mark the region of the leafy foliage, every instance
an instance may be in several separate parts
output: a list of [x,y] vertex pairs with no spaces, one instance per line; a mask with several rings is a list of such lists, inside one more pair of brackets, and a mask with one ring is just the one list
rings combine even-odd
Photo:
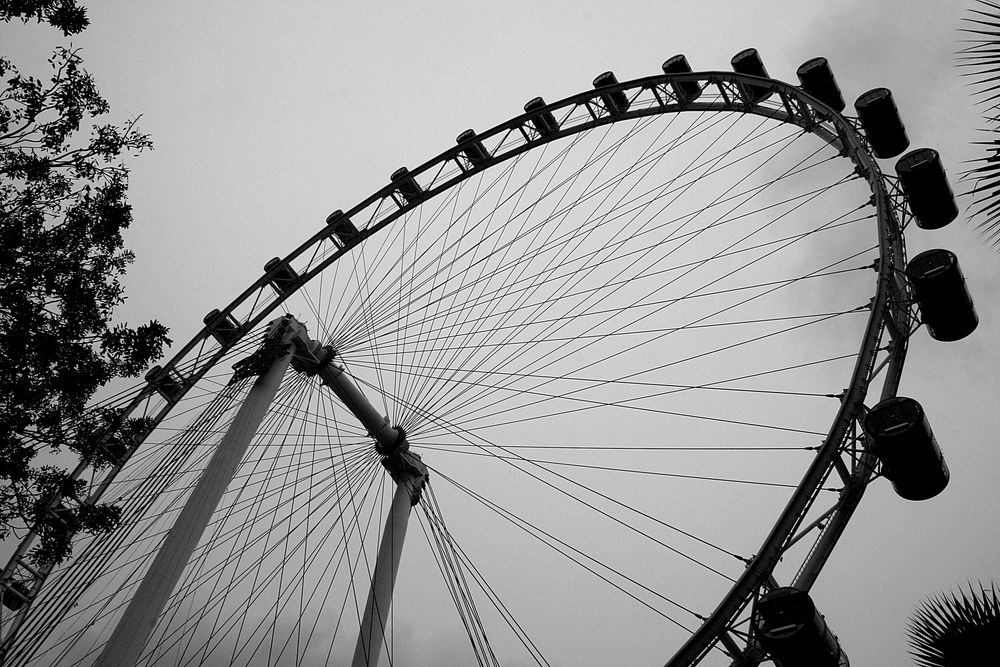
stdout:
[[33,18],[40,22],[46,22],[62,31],[65,36],[78,33],[85,29],[89,24],[89,20],[86,16],[86,9],[77,5],[76,0],[0,0],[0,19],[8,21],[14,18],[19,18],[26,23]]
[[[134,120],[121,127],[94,121],[110,110],[75,49],[58,48],[49,61],[53,73],[47,82],[21,74],[9,60],[0,57],[0,77],[6,85],[0,93],[0,378],[0,480],[0,539],[31,525],[40,538],[32,557],[39,563],[57,563],[69,555],[72,536],[79,531],[106,531],[117,522],[117,508],[80,504],[86,485],[54,465],[34,465],[35,456],[69,447],[94,467],[115,463],[115,450],[143,425],[133,421],[122,424],[114,412],[86,412],[86,406],[98,388],[116,378],[138,376],[170,343],[165,326],[156,321],[133,328],[112,322],[114,311],[125,299],[120,279],[135,257],[124,246],[121,233],[133,220],[127,197],[128,171],[121,158],[152,148],[149,137],[138,131]],[[2,2],[3,18],[38,16],[66,30],[87,20],[73,2]]]
[[975,592],[970,584],[968,594],[935,597],[923,603],[911,618],[908,630],[911,646],[911,653],[920,667],[955,667],[988,663],[991,655],[995,656],[997,642],[1000,638],[1000,600],[994,583],[988,590],[980,585],[979,590]]
[[984,131],[988,138],[976,143],[984,148],[986,155],[973,161],[973,166],[962,174],[964,178],[972,181],[973,204],[970,210],[971,219],[978,220],[977,227],[985,237],[988,244],[1000,251],[1000,4],[986,0],[979,0],[980,9],[972,9],[964,20],[966,25],[961,31],[971,38],[963,41],[968,45],[958,52],[959,67],[969,68],[965,73],[976,92],[977,103],[984,108],[983,116],[987,126]]

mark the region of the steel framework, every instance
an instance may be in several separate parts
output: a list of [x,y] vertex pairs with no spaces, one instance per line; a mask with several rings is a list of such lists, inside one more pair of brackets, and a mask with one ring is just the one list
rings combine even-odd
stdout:
[[[874,474],[875,465],[858,428],[869,384],[878,373],[883,373],[882,398],[895,395],[914,319],[908,287],[899,277],[906,258],[902,233],[909,216],[893,179],[883,176],[857,123],[797,87],[774,80],[721,71],[651,76],[591,90],[533,109],[480,134],[464,133],[462,142],[416,168],[397,172],[389,183],[352,208],[332,216],[325,227],[279,261],[269,263],[266,273],[222,310],[211,313],[204,328],[167,363],[148,374],[146,384],[120,412],[117,423],[136,413],[147,417],[148,431],[122,443],[111,426],[101,443],[116,454],[117,464],[99,471],[82,462],[72,473],[74,478],[95,478],[87,498],[51,498],[52,510],[64,504],[95,505],[133,453],[179,401],[242,337],[262,324],[289,297],[358,244],[410,211],[469,177],[544,144],[611,123],[653,115],[693,111],[738,112],[795,125],[821,138],[853,162],[858,173],[869,183],[878,220],[879,252],[877,289],[853,375],[828,434],[797,489],[743,573],[704,623],[667,664],[674,667],[696,664],[718,642],[733,658],[734,664],[753,664],[761,659],[748,633],[736,629],[736,619],[756,597],[776,584],[771,575],[776,562],[790,545],[808,536],[816,540],[793,585],[809,590]],[[26,557],[36,537],[32,532],[22,542],[2,573],[3,593],[23,600],[17,611],[5,613],[0,657],[18,652],[18,629],[52,568],[35,568]],[[832,474],[838,474],[845,485],[838,502],[817,521],[803,527],[803,521],[825,479]],[[703,91],[695,100],[682,92],[694,84]]]

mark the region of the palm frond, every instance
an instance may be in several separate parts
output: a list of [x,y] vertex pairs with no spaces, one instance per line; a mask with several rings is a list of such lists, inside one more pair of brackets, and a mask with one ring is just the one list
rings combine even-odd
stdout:
[[964,27],[959,30],[969,38],[962,41],[965,46],[956,53],[958,67],[967,69],[961,73],[968,81],[977,105],[984,109],[983,116],[988,130],[995,138],[991,141],[975,142],[987,155],[967,163],[970,167],[961,173],[960,180],[965,186],[964,194],[971,196],[972,203],[969,208],[969,217],[988,245],[1000,252],[1000,184],[996,172],[1000,156],[1000,3],[984,0],[978,0],[977,8],[971,9],[963,19]]
[[982,664],[997,664],[1000,660],[998,649],[1000,637],[1000,601],[995,582],[988,590],[979,583],[977,591],[970,582],[968,593],[960,590],[960,595],[938,595],[922,603],[911,617],[907,633],[910,639],[911,653],[919,667],[955,667]]

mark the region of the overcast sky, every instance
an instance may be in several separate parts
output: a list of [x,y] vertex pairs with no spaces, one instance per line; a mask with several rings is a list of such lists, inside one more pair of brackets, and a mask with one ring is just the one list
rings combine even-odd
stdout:
[[[156,317],[170,327],[175,341],[182,342],[199,330],[203,313],[226,303],[257,278],[266,259],[288,251],[319,229],[329,211],[348,208],[385,184],[397,166],[418,164],[444,150],[465,127],[484,129],[519,113],[524,102],[538,94],[550,101],[589,88],[594,75],[610,69],[622,80],[658,73],[663,59],[683,52],[696,70],[728,69],[730,56],[751,45],[759,50],[772,77],[794,83],[796,66],[815,55],[829,59],[848,103],[873,86],[891,87],[914,146],[931,146],[940,152],[957,191],[962,162],[975,157],[979,113],[955,65],[961,19],[972,0],[783,1],[523,2],[110,2],[89,2],[90,29],[73,38],[119,121],[141,115],[141,128],[152,135],[156,149],[133,162],[130,195],[136,221],[126,240],[138,257],[127,278],[129,299],[121,315],[132,323]],[[940,497],[918,504],[900,500],[885,481],[873,484],[813,592],[855,665],[909,666],[904,628],[907,615],[926,596],[1000,578],[998,507],[1000,502],[997,395],[998,260],[963,218],[941,231],[908,233],[909,254],[933,247],[948,247],[960,257],[980,314],[980,328],[970,339],[940,344],[921,332],[912,340],[901,391],[923,403],[951,469],[952,484]],[[53,30],[16,24],[0,27],[0,50],[26,70],[41,75],[46,53],[60,40]]]

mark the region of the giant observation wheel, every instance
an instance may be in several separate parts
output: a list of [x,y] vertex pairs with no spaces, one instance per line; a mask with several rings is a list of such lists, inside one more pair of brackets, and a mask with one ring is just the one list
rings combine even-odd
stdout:
[[[420,664],[463,649],[455,664],[614,664],[625,654],[631,664],[754,664],[766,658],[752,614],[760,597],[786,586],[808,592],[879,464],[859,426],[869,407],[894,395],[917,313],[906,278],[902,230],[912,217],[894,178],[883,176],[862,123],[845,115],[834,84],[790,85],[768,78],[754,52],[744,52],[732,72],[691,72],[681,56],[665,63],[664,74],[620,83],[606,73],[592,89],[551,104],[532,99],[523,113],[483,133],[464,132],[456,145],[417,168],[395,172],[388,184],[357,205],[331,215],[323,228],[288,255],[268,262],[260,279],[224,308],[209,314],[200,333],[140,385],[94,407],[109,420],[95,453],[73,472],[86,483],[87,495],[51,499],[50,510],[114,501],[123,508],[123,526],[106,537],[77,536],[72,558],[55,568],[30,559],[37,536],[29,534],[3,571],[3,664],[98,665],[122,631],[139,647],[138,664],[346,664],[362,644],[370,664]],[[216,451],[244,440],[194,535],[191,549],[143,640],[122,620],[165,544]],[[377,602],[363,642],[366,600],[386,553],[396,587],[391,609]],[[399,559],[398,515],[411,505],[416,519]]]

